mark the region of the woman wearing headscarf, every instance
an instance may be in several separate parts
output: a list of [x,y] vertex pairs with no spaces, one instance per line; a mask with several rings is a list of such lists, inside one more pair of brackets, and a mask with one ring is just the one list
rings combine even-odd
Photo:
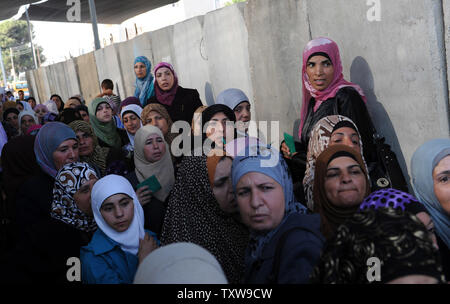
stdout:
[[143,124],[141,119],[142,107],[138,105],[131,104],[124,107],[122,109],[120,116],[125,128],[129,141],[129,142],[125,147],[126,150],[130,152],[134,151],[134,140],[136,132],[141,128]]
[[[307,149],[309,142],[311,131],[318,121],[324,117],[331,115],[341,115],[350,118],[356,125],[361,135],[361,139],[365,148],[364,153],[365,160],[369,163],[377,161],[376,151],[373,141],[374,128],[368,111],[366,105],[366,98],[361,88],[356,84],[346,81],[343,77],[343,70],[338,45],[329,38],[319,37],[308,42],[303,52],[302,79],[302,97],[301,120],[298,135],[300,142],[296,147],[297,153],[294,158],[299,158],[299,163],[305,162]],[[302,171],[305,171],[304,164]],[[288,149],[284,149],[286,154]],[[303,180],[303,175],[299,177]]]
[[[305,176],[303,180],[303,185],[307,206],[310,210],[314,210],[313,190],[315,167],[316,160],[325,149],[335,144],[344,144],[356,150],[359,154],[363,155],[363,146],[359,132],[355,124],[347,117],[339,115],[333,115],[325,117],[318,121],[311,133],[308,147],[306,169]],[[362,156],[363,161],[365,162],[364,157]]]
[[144,213],[131,184],[123,177],[112,174],[104,177],[96,182],[92,190],[91,199],[92,212],[98,227],[89,244],[81,249],[80,255],[82,270],[82,279],[84,283],[93,284],[128,284],[132,283],[138,266],[151,251],[157,248],[157,240],[154,233],[144,229]]
[[372,192],[360,205],[360,210],[370,209],[387,208],[402,209],[400,210],[406,211],[416,216],[424,225],[427,229],[432,239],[433,242],[438,248],[436,236],[434,232],[434,224],[425,206],[418,201],[415,197],[408,193],[399,190],[388,188]]
[[244,283],[257,284],[266,284],[307,283],[312,270],[319,258],[324,239],[320,232],[320,219],[318,215],[307,215],[307,209],[295,200],[292,181],[285,162],[277,150],[261,145],[256,146],[250,146],[244,156],[238,156],[233,160],[232,175],[232,183],[242,220],[250,229],[250,241],[246,251]]
[[134,61],[134,71],[136,76],[135,87],[136,85],[134,96],[140,99],[140,106],[144,107],[147,105],[147,101],[155,94],[154,85],[154,79],[151,73],[151,63],[146,56],[137,56]]
[[[58,112],[57,114],[62,112],[64,108],[65,105],[62,99],[59,95],[55,94],[53,94],[52,96],[51,94],[50,100],[54,102],[56,106],[56,108]],[[48,109],[51,111],[53,111],[50,108]]]
[[428,141],[423,144],[415,151],[411,160],[411,168],[412,182],[415,195],[420,202],[425,206],[432,218],[434,225],[438,244],[443,261],[444,271],[448,281],[450,278],[450,139],[435,139]]
[[212,253],[219,262],[226,275],[229,283],[240,283],[244,268],[244,255],[248,240],[248,230],[234,218],[233,213],[227,213],[221,208],[215,195],[209,178],[208,159],[207,155],[184,157],[178,170],[174,186],[170,195],[163,226],[161,240],[163,245],[180,242],[189,242],[197,244]]
[[33,110],[25,110],[21,112],[20,113],[18,117],[19,125],[19,134],[21,135],[25,135],[28,129],[33,125],[39,125],[39,120],[36,114]]
[[[49,112],[51,112],[57,115],[59,115],[59,112],[58,107],[54,100],[52,99],[49,100],[45,102],[45,106],[48,108]],[[63,110],[62,108],[61,111]]]
[[107,147],[121,149],[123,145],[126,145],[129,141],[125,131],[117,128],[113,119],[112,110],[109,104],[106,99],[102,98],[95,98],[89,105],[90,123],[98,139],[99,145],[103,147]]
[[19,127],[19,122],[18,117],[20,113],[19,110],[14,107],[8,107],[3,113],[3,121],[2,123],[9,139],[18,136],[20,128]]
[[154,71],[155,79],[154,84],[155,96],[151,97],[148,101],[149,104],[156,103],[163,105],[169,114],[173,122],[181,120],[191,124],[195,110],[199,107],[203,105],[200,99],[198,91],[195,89],[190,89],[179,86],[177,76],[172,65],[165,62],[161,62],[156,66]]
[[38,118],[39,124],[42,124],[43,122],[43,118],[49,111],[47,107],[43,104],[39,104],[35,106],[34,110]]
[[[34,144],[34,153],[40,169],[37,174],[29,178],[20,186],[27,191],[18,191],[16,194],[16,211],[18,238],[19,243],[18,246],[17,261],[21,266],[16,275],[22,274],[24,281],[30,280],[32,282],[53,281],[55,278],[46,269],[46,264],[52,262],[45,247],[50,245],[54,240],[47,239],[48,231],[51,231],[53,226],[51,222],[50,211],[53,198],[53,188],[57,172],[66,164],[78,161],[78,144],[75,133],[65,124],[58,122],[52,122],[43,126],[37,134]],[[37,259],[41,263],[34,263]],[[30,255],[34,257],[30,259]]]
[[30,104],[29,104],[25,101],[17,101],[17,106],[16,106],[19,110],[21,112],[25,110],[27,111],[31,111],[34,109],[32,109]]
[[205,249],[193,243],[182,242],[168,245],[159,248],[150,253],[139,266],[133,284],[227,284],[228,282],[222,269],[216,258],[209,252]]
[[[426,229],[417,217],[400,209],[387,208],[367,209],[356,213],[345,223],[338,228],[336,234],[326,245],[320,260],[311,277],[311,283],[332,284],[366,284],[370,283],[393,284],[413,284],[444,283],[445,279],[442,271],[442,267],[438,251],[433,245],[432,241]],[[374,257],[378,259],[380,269],[373,271],[368,267],[375,264],[371,261]]]
[[353,215],[358,210],[361,203],[371,192],[367,169],[361,155],[352,148],[341,144],[337,144],[327,148],[325,151],[320,154],[316,161],[313,193],[314,207],[314,212],[320,214],[321,220],[321,230],[323,235],[328,239],[332,237],[338,226]]
[[81,100],[77,97],[73,96],[68,99],[64,105],[64,109],[71,108],[75,109],[78,106],[82,105]]
[[70,123],[69,126],[75,133],[79,144],[79,148],[80,160],[89,164],[95,168],[99,172],[98,176],[100,177],[105,176],[108,169],[111,166],[116,162],[123,162],[128,164],[125,158],[125,154],[121,150],[107,147],[100,147],[98,140],[90,124],[81,120],[77,120]]
[[123,107],[124,107],[128,105],[134,104],[142,107],[140,103],[140,102],[139,98],[133,96],[129,96],[131,97],[128,97],[123,100],[122,101],[119,108],[120,110],[121,111]]
[[[140,128],[136,133],[135,140],[134,160],[135,168],[127,177],[135,190],[144,211],[145,217],[145,228],[155,232],[158,236],[160,235],[169,196],[175,181],[175,175],[168,144],[164,140],[163,135],[159,128],[149,125]],[[137,187],[152,176],[156,177],[157,180],[162,188],[152,194],[148,186]]]

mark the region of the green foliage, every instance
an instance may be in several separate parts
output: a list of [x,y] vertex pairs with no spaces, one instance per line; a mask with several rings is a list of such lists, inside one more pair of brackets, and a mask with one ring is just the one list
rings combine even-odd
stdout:
[[[0,24],[0,46],[2,50],[3,61],[6,73],[9,75],[12,67],[10,52],[10,47],[16,47],[25,45],[29,43],[29,38],[27,22],[22,20],[15,21],[9,20]],[[30,48],[21,47],[21,52],[13,52],[13,58],[16,75],[20,72],[23,72],[30,69],[34,69],[33,56]],[[42,53],[44,48],[34,44],[36,51],[36,59],[37,57],[37,48],[39,48],[41,63],[45,61],[45,58]],[[35,38],[34,34],[32,29],[33,40]],[[32,24],[30,25],[33,30]]]
[[229,1],[225,3],[225,6],[229,6],[234,4],[237,3],[241,2],[245,2],[248,0],[231,0],[233,1]]

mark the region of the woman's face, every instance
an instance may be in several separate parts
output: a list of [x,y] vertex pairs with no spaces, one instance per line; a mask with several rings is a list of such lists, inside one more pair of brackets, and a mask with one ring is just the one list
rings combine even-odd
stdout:
[[69,99],[67,102],[69,103],[69,107],[73,109],[74,109],[78,106],[81,105],[80,101],[76,99]]
[[333,205],[341,207],[351,207],[359,204],[364,200],[367,185],[365,176],[359,164],[353,159],[349,157],[342,156],[334,159],[328,164],[325,180],[325,193],[327,198]]
[[118,232],[123,232],[127,230],[131,224],[133,220],[134,214],[134,203],[132,198],[125,194],[115,194],[106,199],[103,203],[100,209],[100,212],[106,223],[113,229]]
[[24,109],[24,107],[21,103],[17,103],[16,107],[21,113]]
[[209,139],[214,142],[216,147],[222,147],[223,145],[223,141],[226,137],[226,135],[227,131],[232,132],[231,128],[229,129],[228,130],[226,122],[231,120],[222,112],[219,112],[214,115],[211,119],[211,120],[207,122],[206,134]]
[[144,125],[150,124],[154,126],[159,128],[163,134],[163,135],[167,135],[169,131],[168,122],[159,112],[155,111],[150,111],[150,112],[147,116],[146,121],[145,119]]
[[238,212],[238,208],[237,203],[235,200],[231,180],[231,174],[232,160],[228,157],[221,160],[217,165],[214,177],[214,180],[212,188],[214,196],[218,202],[221,209],[222,210],[227,213],[230,214]]
[[327,58],[323,56],[318,55],[310,58],[307,63],[306,70],[307,75],[311,84],[313,88],[319,91],[325,90],[329,86],[333,80],[334,76],[334,68],[331,61]]
[[112,119],[112,110],[109,104],[104,102],[97,106],[96,115],[97,119],[101,122],[103,123],[107,123],[111,121]]
[[249,172],[241,177],[236,187],[236,196],[242,220],[247,226],[254,230],[261,231],[266,231],[274,229],[280,224],[285,212],[285,200],[282,186],[269,176],[258,172]]
[[9,113],[6,118],[6,121],[12,126],[17,129],[19,128],[18,115],[15,113]]
[[88,123],[90,122],[88,121],[90,121],[88,112],[87,112],[83,110],[79,110],[79,112],[81,116],[81,117],[83,120],[84,121]]
[[251,113],[250,111],[251,107],[249,103],[250,102],[244,101],[239,104],[234,108],[234,112],[236,117],[236,121],[240,121],[247,122],[251,120]]
[[162,67],[157,70],[155,74],[155,78],[159,87],[164,91],[168,91],[173,87],[174,83],[174,76],[170,69],[166,67]]
[[147,71],[146,66],[145,64],[141,62],[137,62],[134,66],[134,68],[135,74],[137,78],[143,78],[147,75]]
[[44,108],[37,108],[39,109],[35,110],[35,112],[38,118],[41,119],[43,118],[48,111]]
[[343,127],[336,130],[331,134],[329,146],[331,146],[337,144],[343,144],[348,146],[352,148],[359,153],[361,153],[360,140],[358,133],[353,129],[348,127]]
[[23,115],[21,119],[21,128],[22,134],[26,134],[26,132],[31,126],[36,124],[36,123],[33,117],[29,115]]
[[141,126],[141,121],[139,117],[135,114],[131,112],[127,112],[127,113],[123,115],[123,123],[127,132],[133,135],[134,135]]
[[90,156],[94,151],[94,140],[92,136],[89,133],[81,131],[77,131],[76,133],[77,139],[79,143],[79,155],[82,156]]
[[83,212],[91,216],[93,216],[93,214],[91,206],[91,196],[92,188],[95,183],[98,179],[95,176],[91,175],[90,179],[81,185],[80,189],[75,193],[73,197],[76,204],[79,209]]
[[27,99],[29,100],[27,101],[29,105],[30,105],[33,110],[36,105],[36,101],[32,98],[29,98],[31,99]]
[[79,158],[78,142],[76,140],[72,139],[68,139],[68,140],[62,142],[58,147],[53,153],[53,159],[55,167],[57,171],[61,169],[64,165],[77,161]]
[[153,163],[158,161],[161,160],[164,155],[166,151],[166,148],[164,140],[157,134],[150,134],[147,138],[145,142],[144,151],[144,157],[148,162]]
[[450,154],[441,160],[436,166],[433,171],[434,192],[439,202],[446,213],[450,216]]
[[55,96],[50,99],[54,101],[56,105],[58,110],[59,110],[62,104],[62,101],[56,96]]

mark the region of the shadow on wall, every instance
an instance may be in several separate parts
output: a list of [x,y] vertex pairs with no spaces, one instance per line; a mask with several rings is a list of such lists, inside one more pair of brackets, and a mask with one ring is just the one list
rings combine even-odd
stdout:
[[374,92],[374,78],[368,63],[363,57],[359,56],[353,60],[350,69],[350,81],[357,84],[362,88],[367,99],[367,106],[370,113],[377,132],[382,136],[386,138],[386,142],[391,146],[392,151],[394,151],[397,157],[399,164],[402,169],[403,173],[408,184],[409,190],[412,191],[412,189],[406,163],[393,125],[382,103],[379,102]]
[[215,103],[214,95],[213,92],[211,84],[208,82],[206,82],[205,85],[205,93],[206,105],[209,106],[214,105]]

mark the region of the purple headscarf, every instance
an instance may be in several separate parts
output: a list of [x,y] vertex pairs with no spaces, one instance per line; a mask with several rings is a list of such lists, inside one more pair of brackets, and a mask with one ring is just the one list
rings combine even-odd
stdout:
[[140,101],[137,97],[131,96],[126,98],[121,102],[119,114],[121,112],[122,108],[128,105],[134,104],[142,107]]
[[77,140],[75,132],[67,125],[61,122],[49,122],[43,126],[37,134],[34,145],[34,150],[37,162],[43,171],[55,179],[57,172],[54,162],[53,157],[53,153],[58,147],[61,143],[69,139]]
[[426,212],[428,213],[426,209],[415,197],[408,193],[398,190],[389,188],[376,191],[372,193],[364,199],[360,206],[360,210],[368,209],[371,208],[376,209],[386,207],[390,207],[396,209],[400,208],[404,211],[407,211],[416,214],[422,212]]
[[[156,66],[154,71],[155,77],[154,84],[156,98],[160,103],[166,105],[171,106],[176,94],[178,86],[178,79],[173,67],[170,63],[164,62],[162,62],[157,65]],[[174,82],[172,88],[169,89],[171,90],[166,91],[162,90],[159,86],[156,79],[156,74],[158,70],[159,69],[163,67],[165,67],[169,69],[172,73],[174,78]]]

